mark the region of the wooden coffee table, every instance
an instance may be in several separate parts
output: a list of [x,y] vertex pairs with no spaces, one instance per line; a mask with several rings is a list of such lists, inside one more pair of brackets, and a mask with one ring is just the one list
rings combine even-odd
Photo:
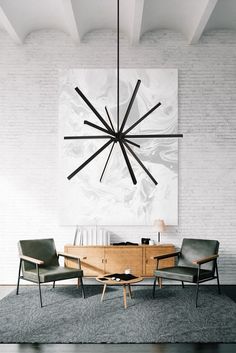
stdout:
[[[104,285],[102,294],[101,301],[103,301],[105,292],[108,285],[109,286],[123,286],[123,297],[125,310],[127,307],[127,288],[128,286],[128,291],[130,298],[132,298],[131,285],[142,281],[143,279],[142,277],[138,277],[128,280],[122,280],[118,281],[113,279],[110,277],[105,277],[108,275],[106,275],[102,276],[96,277],[96,280]],[[104,281],[103,278],[106,278]],[[111,276],[110,273],[109,276]]]

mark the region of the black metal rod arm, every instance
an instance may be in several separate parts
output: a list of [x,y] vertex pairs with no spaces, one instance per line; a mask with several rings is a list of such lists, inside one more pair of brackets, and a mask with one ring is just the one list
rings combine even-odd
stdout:
[[112,130],[115,132],[115,130],[112,122],[107,108],[105,105],[105,110],[109,120]]
[[73,177],[89,163],[99,154],[115,140],[111,138],[110,137],[110,141],[109,141],[105,144],[91,156],[81,165],[72,173],[67,177],[69,181],[72,177]]
[[141,135],[125,135],[125,138],[182,138],[183,136],[183,134],[145,134]]
[[115,134],[113,131],[109,130],[109,131],[97,125],[86,120],[85,119],[84,124],[85,124],[90,126],[94,128],[104,132],[106,133],[114,136]]
[[83,136],[65,136],[64,138],[65,140],[78,139],[106,139],[111,138],[111,136],[105,135],[85,135]]
[[82,92],[78,87],[75,87],[76,92],[77,92],[84,101],[93,112],[98,118],[106,128],[110,131],[112,131],[108,124],[106,122],[95,108],[91,103],[85,96]]
[[140,85],[141,84],[141,80],[138,80],[137,82],[131,98],[126,112],[120,129],[120,133],[122,132],[124,128],[129,115],[130,111],[132,107],[136,96]]
[[100,182],[101,182],[105,171],[110,158],[112,152],[115,144],[115,143],[114,141],[110,151],[106,162],[102,173],[100,178]]
[[130,174],[132,180],[134,185],[138,184],[136,179],[131,165],[127,154],[124,146],[122,142],[123,141],[119,141],[120,146],[125,160]]
[[135,143],[134,142],[127,139],[123,138],[123,142],[124,141],[136,147],[140,148],[141,146],[139,144]]
[[152,108],[144,115],[138,120],[129,128],[124,132],[125,135],[134,128],[146,118],[162,104],[160,102],[157,104]]
[[137,156],[133,151],[127,144],[124,140],[123,142],[124,144],[128,150],[133,156],[140,165],[150,178],[156,186],[158,184],[154,177],[152,175],[148,170]]

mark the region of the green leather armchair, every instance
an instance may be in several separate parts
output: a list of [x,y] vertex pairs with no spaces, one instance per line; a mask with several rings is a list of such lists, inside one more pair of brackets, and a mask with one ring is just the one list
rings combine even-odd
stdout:
[[[182,282],[182,286],[184,289],[184,282],[195,283],[196,285],[196,295],[195,302],[197,308],[198,302],[198,298],[199,284],[213,279],[217,279],[218,290],[219,294],[221,293],[219,279],[217,262],[219,246],[219,242],[215,240],[194,239],[184,238],[182,244],[180,251],[164,255],[154,257],[157,261],[157,267],[154,273],[155,277],[153,287],[153,299],[155,296],[156,280],[159,284],[161,288],[161,279],[163,278]],[[176,257],[176,266],[165,268],[159,268],[159,261],[171,257]]]
[[[39,290],[40,305],[43,306],[41,288],[41,283],[53,282],[53,289],[55,286],[55,281],[76,278],[78,278],[78,283],[80,282],[83,297],[85,298],[85,295],[82,277],[83,277],[83,271],[81,270],[79,257],[74,255],[64,253],[56,252],[55,244],[53,239],[36,239],[32,240],[20,240],[18,244],[20,259],[18,277],[16,294],[19,295],[19,290],[20,278],[38,284]],[[78,260],[78,268],[72,268],[64,267],[59,265],[59,256],[61,256]]]

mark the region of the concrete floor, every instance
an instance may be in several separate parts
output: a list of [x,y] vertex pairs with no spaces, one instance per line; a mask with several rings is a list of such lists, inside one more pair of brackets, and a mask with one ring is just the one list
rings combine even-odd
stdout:
[[0,286],[0,300],[11,292],[17,287],[15,286]]

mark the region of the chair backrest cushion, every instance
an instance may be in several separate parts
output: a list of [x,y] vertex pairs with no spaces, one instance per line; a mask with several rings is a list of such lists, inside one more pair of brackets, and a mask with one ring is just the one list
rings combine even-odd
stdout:
[[[59,265],[54,239],[34,239],[32,240],[20,240],[18,244],[19,252],[22,255],[28,256],[41,260],[45,262],[44,267],[51,266],[57,266]],[[35,268],[35,265],[25,261],[23,263],[23,271],[26,270],[26,271]]]
[[[213,255],[218,254],[219,247],[219,243],[217,240],[195,239],[194,239],[187,238],[183,239],[181,250],[181,254],[178,261],[178,266],[195,267],[198,265],[193,264],[192,261],[196,260]],[[214,271],[214,267],[215,263],[216,262],[212,261],[200,266],[203,270],[204,269],[211,271]]]

